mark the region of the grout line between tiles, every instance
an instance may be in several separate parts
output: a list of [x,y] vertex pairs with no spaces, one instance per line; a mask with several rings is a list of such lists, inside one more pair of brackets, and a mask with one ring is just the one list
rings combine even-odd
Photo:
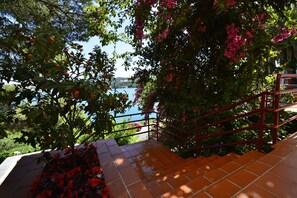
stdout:
[[[268,173],[274,168],[290,156],[291,156],[293,152],[290,153],[290,154],[283,158],[280,157],[270,153],[269,153],[264,156],[271,155],[275,156],[281,159],[280,161],[271,167],[266,171],[260,175],[252,182],[243,188],[235,195],[237,195],[244,190],[250,186],[254,184],[266,174]],[[262,157],[258,159],[255,161],[259,161]],[[267,165],[265,162],[264,163]],[[269,166],[271,166],[270,164]]]

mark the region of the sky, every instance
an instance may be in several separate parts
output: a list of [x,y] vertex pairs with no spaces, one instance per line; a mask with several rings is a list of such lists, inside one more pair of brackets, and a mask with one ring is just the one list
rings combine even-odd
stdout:
[[[122,65],[124,61],[123,59],[119,59],[118,61],[117,59],[116,68],[115,77],[131,77],[134,73],[131,69],[127,71],[125,69]],[[90,52],[91,52],[94,46],[99,45],[100,45],[99,38],[97,37],[93,37],[87,42],[78,42],[79,44],[83,46],[84,52],[86,55]],[[131,45],[121,42],[117,42],[116,45],[116,50],[118,54],[121,54],[128,51],[132,52],[133,50]],[[102,48],[111,58],[114,48],[114,44],[112,44]]]

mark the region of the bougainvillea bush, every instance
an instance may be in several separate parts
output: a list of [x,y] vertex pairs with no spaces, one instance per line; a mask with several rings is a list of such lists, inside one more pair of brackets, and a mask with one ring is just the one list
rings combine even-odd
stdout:
[[163,117],[173,117],[182,120],[190,120],[205,114],[216,108],[229,104],[261,91],[266,83],[265,77],[275,72],[280,71],[281,67],[276,67],[275,62],[278,58],[280,48],[290,45],[296,40],[296,1],[273,1],[269,0],[257,1],[229,0],[187,0],[183,1],[175,0],[137,0],[133,7],[133,24],[130,28],[136,50],[134,54],[139,57],[136,61],[136,76],[139,84],[136,96],[141,96],[140,101],[145,111],[151,110],[156,104]]
[[[266,90],[269,77],[287,68],[287,60],[293,58],[292,45],[296,45],[293,49],[297,49],[296,44],[297,35],[296,31],[297,23],[296,1],[270,0],[253,1],[237,0],[136,0],[133,6],[131,19],[133,23],[130,28],[131,36],[135,49],[134,55],[139,59],[132,59],[130,63],[136,65],[136,77],[138,84],[135,101],[142,105],[143,111],[151,111],[154,107],[160,114],[160,118],[175,126],[189,130],[229,117],[252,108],[250,104],[242,105],[245,107],[233,109],[217,116],[213,116],[208,119],[202,119],[198,122],[194,121],[200,117],[221,108]],[[207,130],[198,130],[201,135],[210,134],[219,131],[227,131],[242,127],[249,124],[247,120],[235,122],[228,122]],[[280,50],[287,47],[291,50],[286,50],[288,59],[279,62]],[[226,140],[225,136],[220,139],[215,139],[213,143],[217,144]],[[236,137],[230,136],[229,139],[239,139],[243,140],[245,136],[236,135]],[[192,132],[186,140],[195,138]],[[174,133],[180,134],[174,129]]]
[[82,197],[99,197],[106,198],[110,197],[110,193],[109,189],[105,184],[104,176],[97,154],[95,145],[90,144],[86,143],[82,145],[75,149],[75,154],[77,161],[77,165],[74,167],[70,155],[70,148],[66,149],[65,153],[62,156],[58,154],[52,157],[49,153],[43,157],[47,163],[41,175],[42,176],[37,177],[31,187],[30,196],[35,198],[45,198],[49,197],[53,198],[57,197],[58,198],[71,197],[75,198]]

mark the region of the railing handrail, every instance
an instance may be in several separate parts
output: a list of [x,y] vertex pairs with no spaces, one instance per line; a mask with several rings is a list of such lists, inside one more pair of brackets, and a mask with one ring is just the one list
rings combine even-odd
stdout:
[[[146,126],[148,126],[148,135],[151,132],[150,127],[155,125],[155,138],[159,140],[159,134],[166,136],[171,137],[173,141],[180,140],[185,138],[189,141],[195,141],[196,146],[188,149],[196,150],[204,148],[212,148],[220,146],[224,146],[248,143],[258,143],[258,150],[262,152],[263,144],[263,139],[264,129],[274,129],[273,138],[273,143],[277,142],[278,128],[296,119],[297,119],[297,115],[294,116],[284,121],[279,122],[279,112],[295,105],[297,105],[297,102],[291,104],[287,104],[283,106],[280,105],[280,95],[288,93],[297,93],[297,89],[289,86],[292,84],[286,83],[289,89],[281,90],[281,79],[286,78],[286,82],[290,78],[297,78],[297,74],[277,74],[276,79],[275,90],[265,91],[249,97],[222,108],[216,109],[212,112],[202,116],[194,120],[187,122],[174,118],[159,119],[159,113],[155,111],[147,112],[143,112],[126,115],[117,116],[114,118],[132,117],[130,116],[156,114],[156,118],[151,118],[148,116],[147,118],[123,122],[118,124],[126,124],[146,120]],[[198,141],[222,135],[225,135],[239,132],[241,131],[254,130],[258,128],[258,138],[256,139],[244,141],[225,143],[217,145],[198,146]],[[248,118],[254,115],[259,116],[259,121],[251,123],[242,127],[224,130],[210,134],[198,134],[199,130],[204,130],[210,127],[219,126],[224,123],[233,121],[242,118]],[[226,118],[220,118],[216,117],[217,120],[210,123],[198,126],[197,125],[197,123],[201,124],[200,121],[204,120],[236,108],[255,101],[253,108],[249,110],[235,114],[232,114]],[[183,124],[196,124],[190,127],[196,126],[194,129],[187,129],[169,124],[168,121],[177,121]],[[274,119],[273,124],[268,124],[265,118],[265,114],[269,112],[274,113]],[[150,123],[150,119],[155,119],[155,123]],[[127,130],[135,129],[139,127],[134,127],[126,129]],[[160,128],[164,132],[162,133],[158,132]],[[122,129],[114,132],[126,131]],[[170,129],[176,131],[176,133],[169,131]],[[129,137],[133,135],[126,135],[125,137]],[[134,134],[137,135],[140,133]]]
[[[273,127],[274,131],[275,130],[273,139],[273,143],[276,143],[276,139],[279,127],[292,121],[297,119],[297,116],[294,116],[286,120],[279,124],[279,111],[284,110],[297,104],[297,102],[284,106],[280,106],[280,95],[287,93],[297,93],[297,89],[293,89],[283,90],[280,89],[280,83],[281,83],[280,79],[285,78],[297,78],[297,74],[278,74],[276,78],[276,86],[275,90],[271,91],[265,91],[260,93],[253,96],[248,97],[245,99],[234,103],[225,107],[216,110],[210,113],[205,115],[198,118],[197,121],[206,119],[219,114],[235,108],[236,107],[257,99],[262,98],[261,100],[263,104],[257,109],[253,109],[248,112],[223,119],[197,127],[191,131],[196,131],[196,150],[198,149],[198,145],[197,141],[199,140],[221,135],[234,133],[239,131],[244,130],[251,128],[255,128],[257,126],[261,132],[259,132],[259,146],[261,151],[262,149],[263,128],[272,128],[265,123],[265,112],[273,112],[275,116]],[[257,113],[261,113],[261,118],[260,122],[264,122],[257,125],[238,128],[227,131],[214,133],[214,134],[199,136],[197,131],[210,127],[237,119],[243,117],[250,116]],[[268,95],[274,96],[274,104],[273,108],[268,108],[266,103],[266,99]]]
[[227,110],[233,109],[235,107],[243,104],[252,100],[260,97],[264,94],[271,94],[274,92],[265,91],[263,92],[262,92],[253,96],[247,97],[246,99],[239,101],[227,106],[216,110],[210,113],[205,115],[198,118],[197,120],[200,120],[205,119],[213,115],[215,115],[219,113],[223,112]]
[[297,74],[276,74],[281,78],[297,78]]

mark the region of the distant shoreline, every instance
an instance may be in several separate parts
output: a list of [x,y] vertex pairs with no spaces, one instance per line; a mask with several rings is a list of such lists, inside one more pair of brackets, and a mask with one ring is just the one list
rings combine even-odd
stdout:
[[137,86],[137,85],[131,78],[117,77],[118,78],[114,78],[110,81],[110,85],[112,89],[117,88],[115,89],[126,88],[136,88]]

